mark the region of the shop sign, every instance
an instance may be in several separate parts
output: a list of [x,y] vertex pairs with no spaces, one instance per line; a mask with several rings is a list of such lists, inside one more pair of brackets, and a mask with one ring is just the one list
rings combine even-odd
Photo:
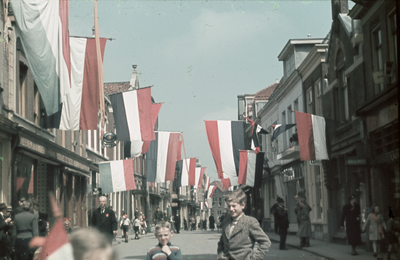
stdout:
[[40,153],[43,154],[45,154],[45,150],[44,146],[37,144],[33,142],[32,141],[25,138],[21,137],[20,141],[20,145],[22,146],[30,149]]
[[366,158],[347,158],[346,161],[346,165],[367,165],[367,163]]
[[317,165],[322,165],[322,164],[321,160],[310,160],[309,163],[310,161],[310,165],[316,166]]

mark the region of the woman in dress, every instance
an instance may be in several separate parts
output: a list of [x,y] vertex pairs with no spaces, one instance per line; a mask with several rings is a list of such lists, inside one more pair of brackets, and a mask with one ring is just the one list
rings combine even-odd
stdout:
[[310,238],[312,234],[311,231],[311,222],[309,217],[309,213],[311,210],[310,206],[306,203],[305,199],[301,198],[299,201],[300,207],[299,217],[300,219],[300,224],[298,228],[297,236],[299,236],[301,241],[300,247],[308,247],[310,246],[309,242],[309,238]]
[[379,206],[375,205],[372,208],[372,213],[369,214],[365,222],[362,230],[365,231],[368,226],[368,228],[369,240],[373,242],[373,248],[374,254],[372,254],[376,257],[379,250],[378,245],[379,247],[378,241],[385,238],[383,229],[384,227],[386,231],[386,226],[382,215],[379,211]]

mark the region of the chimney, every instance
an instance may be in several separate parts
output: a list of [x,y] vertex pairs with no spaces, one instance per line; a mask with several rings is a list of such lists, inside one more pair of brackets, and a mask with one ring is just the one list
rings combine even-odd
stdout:
[[136,67],[137,69],[137,65],[132,65],[133,68],[132,75],[130,82],[130,86],[128,90],[138,89],[139,87],[139,81],[137,76],[137,72]]
[[347,14],[349,10],[348,7],[348,0],[331,0],[332,10],[332,20],[335,20],[337,17],[339,13]]

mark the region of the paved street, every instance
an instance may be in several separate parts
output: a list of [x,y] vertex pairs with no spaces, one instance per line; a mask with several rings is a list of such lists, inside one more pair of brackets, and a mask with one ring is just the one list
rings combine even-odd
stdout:
[[[193,232],[187,231],[183,231],[179,234],[174,234],[171,240],[172,244],[180,246],[183,255],[183,259],[188,260],[199,260],[216,259],[217,243],[219,239],[220,233],[219,231],[202,231],[198,230]],[[134,236],[132,230],[128,244],[124,242],[119,231],[117,241],[113,243],[113,247],[118,254],[118,259],[122,260],[127,259],[145,259],[148,248],[157,243],[157,241],[153,234],[142,236],[140,240],[132,240]],[[264,259],[297,259],[301,258],[309,260],[322,260],[327,259],[315,255],[309,252],[307,252],[294,248],[290,248],[286,251],[279,250],[279,246],[277,242],[272,242],[272,246]]]

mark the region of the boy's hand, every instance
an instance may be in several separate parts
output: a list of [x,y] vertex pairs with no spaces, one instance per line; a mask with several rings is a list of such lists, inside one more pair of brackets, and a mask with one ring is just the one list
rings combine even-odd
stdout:
[[168,257],[171,253],[171,251],[168,245],[165,244],[164,246],[163,244],[162,251],[168,255]]

